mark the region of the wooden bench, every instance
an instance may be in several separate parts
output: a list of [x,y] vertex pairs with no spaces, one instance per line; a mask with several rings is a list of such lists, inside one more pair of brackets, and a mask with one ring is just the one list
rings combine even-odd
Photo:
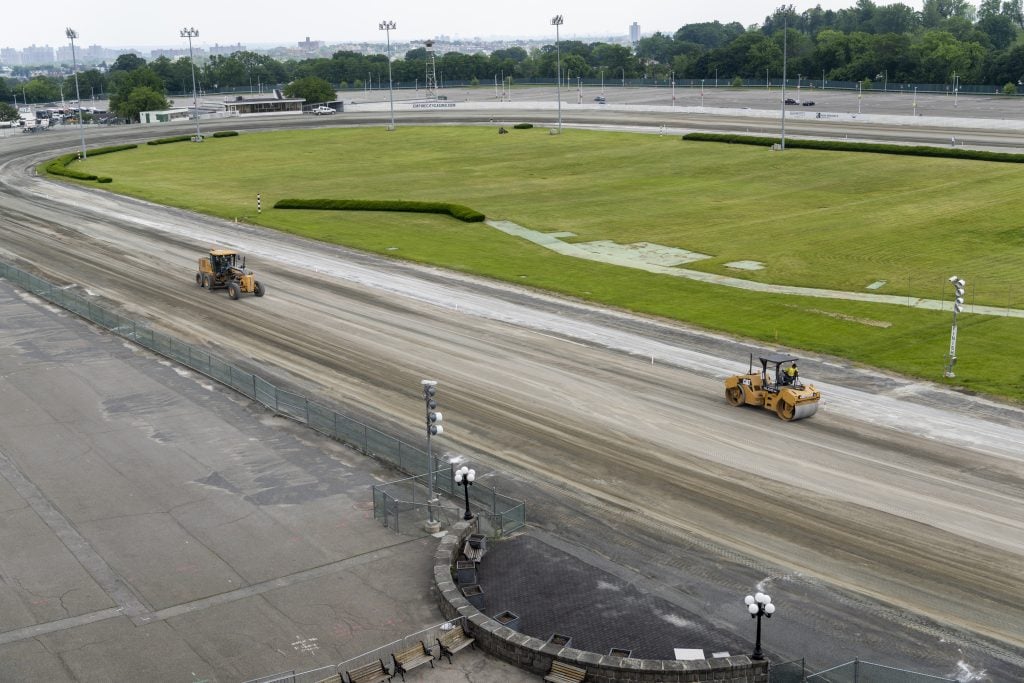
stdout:
[[448,631],[437,640],[439,648],[438,660],[443,656],[448,658],[449,663],[451,664],[451,656],[467,646],[472,646],[475,650],[475,639],[469,636],[466,632],[463,625],[461,625]]
[[586,675],[586,670],[555,660],[552,663],[551,669],[544,679],[551,683],[581,683],[584,679]]
[[429,662],[432,668],[434,668],[434,659],[430,650],[422,640],[419,643],[403,651],[391,654],[394,662],[394,670],[391,677],[397,674],[401,675],[403,682],[405,679],[404,674],[421,665]]
[[462,551],[467,560],[471,560],[477,563],[481,561],[485,551],[485,547],[475,548],[472,547],[468,540],[467,540],[464,545],[463,551]]
[[379,683],[386,680],[390,681],[391,677],[386,668],[382,659],[378,660],[352,670],[346,671],[349,683]]

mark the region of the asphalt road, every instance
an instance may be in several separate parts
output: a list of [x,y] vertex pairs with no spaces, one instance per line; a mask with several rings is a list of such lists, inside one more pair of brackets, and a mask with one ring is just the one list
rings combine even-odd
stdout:
[[[817,358],[802,363],[802,375],[825,385],[826,405],[812,420],[786,425],[767,412],[732,408],[722,400],[722,377],[745,368],[748,346],[732,340],[432,269],[417,267],[30,177],[31,154],[75,145],[76,136],[57,132],[8,141],[0,152],[0,255],[58,282],[78,283],[97,297],[157,326],[358,414],[370,415],[413,440],[420,419],[419,379],[436,377],[448,425],[442,444],[455,454],[499,471],[502,491],[529,501],[530,521],[673,589],[714,622],[749,636],[750,622],[736,617],[738,601],[758,583],[772,593],[782,615],[770,623],[773,655],[825,666],[857,657],[939,674],[986,670],[990,680],[1012,680],[1024,670],[1024,621],[1019,605],[1024,549],[1023,413],[1017,409]],[[195,258],[212,243],[240,248],[270,290],[267,298],[233,302],[192,285]],[[271,125],[339,125],[353,122],[339,115],[331,123],[286,117]],[[581,116],[580,124],[612,125],[612,111]],[[167,130],[127,128],[104,136],[167,135]],[[234,122],[223,127],[243,128],[267,122]],[[643,115],[629,124],[653,123]]]

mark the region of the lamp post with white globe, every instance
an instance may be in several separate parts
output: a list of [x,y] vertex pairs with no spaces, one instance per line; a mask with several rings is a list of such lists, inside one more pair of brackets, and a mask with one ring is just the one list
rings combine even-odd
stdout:
[[752,660],[763,660],[764,656],[761,649],[761,617],[764,616],[770,618],[775,611],[775,606],[771,601],[771,596],[758,591],[755,595],[746,595],[744,601],[752,618],[757,618],[757,623],[755,649],[751,656]]
[[470,510],[468,490],[475,480],[476,471],[465,466],[463,466],[455,472],[454,477],[455,483],[464,487],[465,497],[465,506],[464,520],[470,520],[473,516]]

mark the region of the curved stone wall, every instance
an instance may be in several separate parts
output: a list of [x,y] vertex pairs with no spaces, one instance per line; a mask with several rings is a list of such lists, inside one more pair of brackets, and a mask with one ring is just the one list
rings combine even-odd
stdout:
[[503,626],[474,607],[461,593],[452,576],[453,568],[468,535],[477,529],[474,521],[456,523],[441,540],[436,551],[433,565],[434,581],[440,611],[447,620],[465,616],[468,630],[483,651],[541,676],[550,670],[552,660],[558,660],[587,670],[587,682],[600,683],[689,683],[711,681],[726,683],[768,683],[768,661],[752,661],[747,655],[694,661],[656,660],[621,658],[552,645]]

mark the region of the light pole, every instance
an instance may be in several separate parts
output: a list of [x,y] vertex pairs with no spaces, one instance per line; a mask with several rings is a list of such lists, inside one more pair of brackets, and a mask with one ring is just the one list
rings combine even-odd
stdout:
[[784,35],[783,58],[783,67],[781,93],[781,127],[780,150],[785,151],[785,118],[786,112],[785,108],[787,72],[788,34],[788,12],[784,17]]
[[701,106],[703,109],[704,105],[704,79],[702,79],[701,82]]
[[603,96],[605,95],[604,80],[604,72],[605,68],[603,65],[601,68],[601,95]]
[[440,528],[439,522],[435,521],[433,514],[433,505],[435,501],[433,482],[435,469],[432,453],[432,446],[431,441],[432,437],[444,433],[441,423],[443,419],[442,413],[436,411],[437,404],[435,399],[437,380],[421,380],[425,402],[426,418],[428,499],[428,519],[424,528],[430,533],[436,533]]
[[470,520],[473,516],[470,511],[469,496],[468,489],[473,484],[476,475],[475,470],[471,469],[466,466],[463,466],[455,472],[454,478],[456,484],[464,487],[465,499],[465,507],[464,520]]
[[954,108],[958,107],[957,106],[958,86],[959,84],[958,75],[954,71],[954,88],[953,86],[954,94]]
[[715,87],[717,91],[718,83],[718,68],[716,68],[715,71]]
[[560,88],[561,73],[560,68],[560,26],[564,24],[563,15],[557,15],[551,19],[551,24],[556,27],[556,55],[557,87],[558,109],[558,131],[560,134],[562,125],[561,111]]
[[916,85],[914,89],[913,110],[913,114],[916,118],[917,112],[916,113],[917,104],[917,91],[918,89]]
[[955,376],[953,369],[957,359],[956,354],[957,332],[957,316],[962,311],[964,303],[965,285],[965,281],[954,274],[947,280],[952,284],[954,289],[953,308],[953,318],[951,330],[950,343],[944,375],[947,378],[954,378]]
[[392,71],[390,45],[390,30],[396,29],[396,23],[393,21],[386,20],[379,23],[379,29],[385,31],[387,36],[387,51],[388,63],[389,85],[390,114],[391,120],[389,130],[395,130],[394,108],[392,78]]
[[670,72],[671,77],[672,95],[672,106],[674,107],[676,102],[675,85],[676,85],[674,75],[674,70]]
[[757,618],[757,623],[755,649],[751,656],[751,660],[763,660],[764,656],[761,650],[761,620],[762,616],[770,618],[775,611],[775,606],[771,601],[771,597],[763,593],[759,592],[754,595],[748,595],[743,599],[752,618]]
[[861,112],[862,89],[862,81],[858,81],[858,114],[862,113]]
[[82,117],[82,109],[77,76],[77,63],[74,45],[74,39],[78,37],[77,31],[67,27],[66,32],[66,37],[70,40],[73,54],[73,66],[76,89],[76,98],[78,105],[78,124],[80,132],[81,144],[81,160],[87,158]]
[[623,89],[625,84],[624,81],[625,81],[624,76],[624,67],[620,67],[621,71],[622,85]]
[[202,142],[202,137],[200,131],[198,109],[197,92],[195,74],[195,67],[192,46],[192,39],[200,34],[194,27],[191,28],[183,28],[179,36],[188,38],[190,54],[191,69],[193,86],[194,106],[194,114],[196,122],[196,134],[194,142]]
[[825,80],[825,71],[823,68],[822,73],[822,90],[824,90],[826,81]]

